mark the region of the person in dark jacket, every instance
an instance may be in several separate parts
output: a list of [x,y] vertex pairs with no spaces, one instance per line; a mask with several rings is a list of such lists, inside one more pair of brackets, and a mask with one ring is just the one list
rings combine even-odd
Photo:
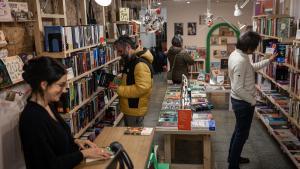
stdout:
[[61,95],[66,88],[67,80],[67,73],[61,64],[53,59],[46,57],[40,57],[28,61],[28,63],[23,66],[24,73],[22,75],[24,80],[30,85],[32,92],[27,104],[21,114],[19,124],[19,131],[27,169],[72,169],[84,159],[82,158],[109,158],[110,154],[93,143],[86,140],[73,139],[70,129],[63,119],[52,105],[53,102],[59,101]]
[[[169,49],[167,53],[167,57],[169,61],[170,65],[170,71],[174,71],[172,73],[172,80],[174,84],[180,84],[182,80],[182,74],[188,76],[188,66],[194,64],[194,61],[190,54],[183,49],[182,47],[183,43],[183,39],[178,35],[175,35],[172,40],[172,45]],[[174,69],[173,67],[174,65]]]

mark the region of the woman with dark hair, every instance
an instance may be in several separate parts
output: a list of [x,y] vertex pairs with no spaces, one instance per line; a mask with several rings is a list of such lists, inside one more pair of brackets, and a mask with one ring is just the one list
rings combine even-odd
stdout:
[[172,78],[168,80],[172,80],[174,84],[180,84],[182,81],[182,74],[188,76],[188,66],[194,64],[194,61],[190,54],[189,54],[182,48],[183,42],[183,40],[181,36],[179,35],[175,35],[172,40],[172,45],[169,49],[167,53],[167,57],[169,61],[171,74],[172,74]]
[[235,114],[236,119],[236,123],[234,131],[231,139],[228,158],[229,165],[229,169],[239,169],[239,163],[248,163],[251,161],[247,158],[241,157],[242,150],[245,143],[248,138],[253,116],[256,102],[255,95],[255,71],[256,71],[266,66],[276,58],[277,54],[271,55],[269,59],[263,60],[257,63],[251,63],[248,55],[254,53],[261,39],[260,35],[255,32],[250,31],[246,32],[238,39],[235,51],[232,52],[229,58],[228,69],[231,82],[231,96],[232,108]]
[[23,66],[24,73],[22,75],[24,80],[30,85],[32,92],[27,104],[20,116],[19,127],[20,135],[27,169],[71,169],[81,162],[85,158],[109,158],[110,154],[102,149],[98,148],[95,144],[89,141],[84,141],[78,139],[74,140],[68,126],[52,105],[53,102],[59,101],[61,95],[66,88],[67,80],[67,73],[63,66],[53,59],[46,57],[40,57],[28,61],[28,63]]

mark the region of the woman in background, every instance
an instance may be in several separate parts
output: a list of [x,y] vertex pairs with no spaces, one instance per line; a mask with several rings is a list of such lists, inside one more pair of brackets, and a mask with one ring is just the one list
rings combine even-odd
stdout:
[[175,35],[172,40],[172,45],[169,49],[167,55],[170,65],[170,71],[172,71],[172,80],[174,84],[180,84],[182,81],[182,74],[188,76],[188,66],[194,64],[194,61],[192,57],[182,48],[183,42],[183,40],[181,36],[179,35]]
[[61,64],[53,59],[46,57],[40,57],[28,61],[28,63],[23,66],[24,73],[22,74],[23,78],[30,86],[32,90],[32,94],[28,101],[28,102],[21,115],[19,123],[19,128],[25,159],[27,169],[71,169],[81,162],[85,158],[109,158],[110,154],[106,151],[97,147],[94,143],[86,140],[73,139],[69,128],[63,119],[52,105],[53,102],[59,101],[61,95],[66,88],[67,80],[67,73]]

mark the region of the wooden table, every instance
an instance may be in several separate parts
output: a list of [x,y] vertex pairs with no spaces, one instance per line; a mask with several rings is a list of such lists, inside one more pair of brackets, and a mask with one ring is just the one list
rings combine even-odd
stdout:
[[[143,169],[146,167],[149,157],[152,143],[154,134],[154,129],[150,136],[142,136],[128,135],[124,135],[124,130],[125,132],[126,127],[105,127],[101,133],[96,139],[94,142],[95,143],[100,147],[105,147],[109,146],[111,142],[116,141],[120,142],[123,146],[125,150],[126,150],[132,161],[135,169]],[[108,161],[97,161],[85,164],[81,164],[76,167],[75,169],[104,169],[109,165],[110,161],[111,160],[106,160]]]
[[[184,130],[176,130],[168,129],[156,128],[156,133],[164,134],[164,145],[165,161],[170,164],[171,164],[172,169],[176,169],[187,168],[191,169],[195,168],[200,169],[198,168],[207,169],[213,169],[213,159],[212,150],[211,137],[215,132],[216,131],[200,130],[192,130],[188,131]],[[188,164],[179,164],[171,163],[171,157],[174,156],[175,144],[174,145],[176,137],[178,139],[179,139],[203,141],[203,165],[199,164],[200,165]]]

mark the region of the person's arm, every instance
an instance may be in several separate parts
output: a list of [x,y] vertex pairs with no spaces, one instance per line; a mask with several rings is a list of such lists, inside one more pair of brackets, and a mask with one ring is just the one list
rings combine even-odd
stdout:
[[190,65],[193,65],[194,64],[194,60],[190,54],[186,52],[182,53],[184,57],[185,62]]
[[268,65],[270,63],[270,59],[266,59],[259,62],[253,63],[252,62],[252,66],[255,72],[256,71],[257,71]]
[[122,85],[118,87],[117,92],[120,97],[131,98],[137,98],[143,95],[151,90],[152,84],[151,72],[149,68],[145,63],[141,62],[135,66],[134,72],[135,80],[135,84],[131,85],[122,86]]
[[251,104],[252,105],[254,105],[256,101],[252,96],[252,94],[244,89],[245,79],[246,74],[246,70],[247,66],[245,62],[238,63],[240,64],[235,65],[232,71],[233,75],[232,84],[232,89],[231,89],[238,97],[247,102]]

